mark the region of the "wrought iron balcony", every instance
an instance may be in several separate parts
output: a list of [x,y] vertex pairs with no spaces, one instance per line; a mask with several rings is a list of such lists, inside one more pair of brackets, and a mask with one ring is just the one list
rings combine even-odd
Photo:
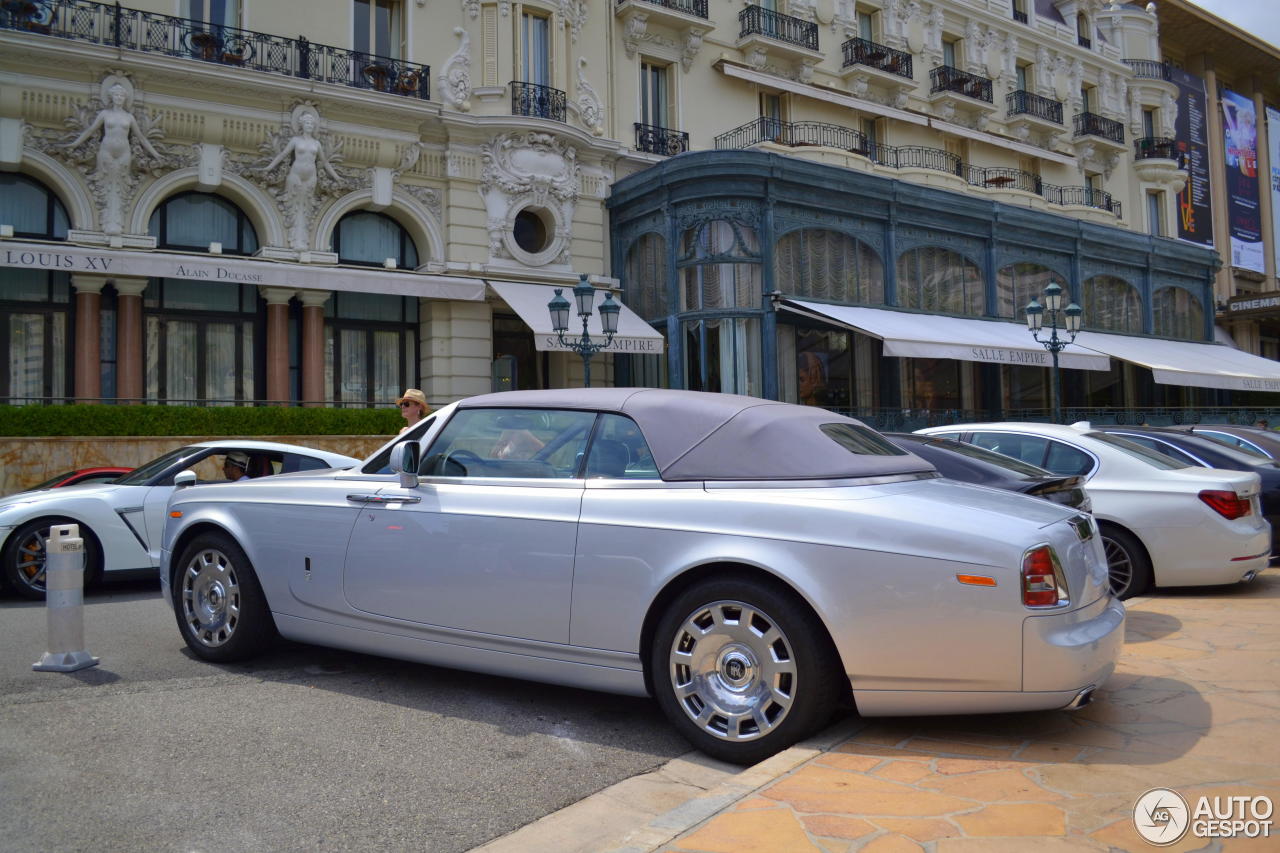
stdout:
[[1016,115],[1027,115],[1056,123],[1060,125],[1063,123],[1063,106],[1061,102],[1023,90],[1018,90],[1009,93],[1006,98],[1009,118]]
[[689,150],[689,140],[688,133],[640,123],[635,123],[636,149],[640,151],[667,156],[673,156]]
[[992,189],[1013,189],[1044,196],[1045,187],[1039,175],[1024,170],[1009,168],[968,166],[968,180],[971,185]]
[[842,66],[846,68],[856,65],[861,65],[900,76],[908,80],[913,80],[912,55],[862,38],[851,38],[843,43],[842,48],[844,58]]
[[511,82],[512,108],[512,115],[544,118],[564,122],[566,118],[566,96],[564,91],[540,84],[517,81]]
[[921,146],[899,146],[893,149],[893,165],[897,168],[917,168],[934,170],[964,177],[964,166],[960,157],[944,150]]
[[825,146],[868,155],[868,142],[866,136],[859,131],[842,126],[813,121],[787,122],[767,117],[761,117],[715,138],[716,149],[740,149],[764,142],[772,142],[788,146]]
[[[674,11],[690,15],[704,19],[708,19],[708,0],[640,0],[640,1],[665,8]],[[618,6],[628,0],[616,0]]]
[[1165,62],[1146,60],[1123,59],[1138,79],[1153,79],[1171,81],[1171,67]]
[[1028,16],[1026,12],[1021,11],[1014,9],[1012,13],[1013,19],[1018,22],[1024,24],[1028,24]]
[[1079,187],[1068,187],[1046,186],[1046,195],[1052,203],[1064,205],[1086,206],[1109,211],[1118,217],[1122,214],[1120,202],[1114,201],[1110,193],[1087,186]]
[[0,28],[123,49],[207,62],[258,72],[265,72],[428,100],[430,96],[430,67],[313,42],[303,37],[290,38],[84,0],[6,0],[0,4]]
[[931,93],[952,92],[989,103],[993,103],[992,80],[951,66],[944,66],[935,67],[930,73],[932,85]]
[[1163,137],[1146,137],[1134,140],[1134,155],[1136,160],[1155,159],[1166,159],[1178,161],[1180,168],[1184,157],[1178,149],[1176,140]]
[[1092,45],[1092,41],[1089,37],[1082,35],[1078,35],[1078,45],[1087,49],[1091,49]]
[[1074,135],[1078,137],[1088,135],[1096,136],[1124,145],[1124,128],[1122,123],[1091,112],[1084,112],[1074,116]]
[[739,13],[740,31],[740,39],[752,35],[759,35],[815,51],[819,49],[817,24],[750,4]]

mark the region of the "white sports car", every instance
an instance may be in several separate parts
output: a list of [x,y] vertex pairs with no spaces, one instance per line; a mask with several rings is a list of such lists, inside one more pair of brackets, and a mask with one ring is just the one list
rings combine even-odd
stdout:
[[1192,466],[1118,436],[1094,429],[1086,421],[1071,425],[1005,422],[952,425],[923,429],[916,432],[954,438],[1038,465],[1060,475],[1083,475],[1108,559],[1113,592],[1122,599],[1141,594],[1153,586],[1223,585],[1250,580],[1268,565],[1271,552],[1271,530],[1259,507],[1260,479],[1257,473]]
[[191,468],[205,482],[227,482],[221,467],[228,454],[243,454],[244,475],[253,478],[283,473],[359,465],[359,460],[339,454],[286,444],[238,439],[211,441],[178,448],[107,484],[30,491],[0,498],[0,582],[24,598],[41,599],[45,593],[45,543],[52,524],[78,523],[86,549],[86,584],[105,576],[120,577],[136,572],[154,573],[159,562],[161,541],[166,519],[165,510],[177,473]]

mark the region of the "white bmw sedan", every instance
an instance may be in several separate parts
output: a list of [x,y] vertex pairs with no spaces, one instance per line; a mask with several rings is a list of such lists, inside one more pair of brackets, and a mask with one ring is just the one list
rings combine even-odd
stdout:
[[[189,469],[206,482],[226,482],[229,476],[252,478],[287,472],[359,465],[359,460],[339,454],[281,443],[235,439],[204,442],[175,449],[106,484],[78,486],[24,492],[0,498],[0,583],[25,598],[42,599],[45,593],[45,543],[54,524],[78,523],[86,550],[85,584],[107,577],[115,578],[138,574],[154,576],[160,557],[160,544],[166,520],[165,510],[177,473]],[[235,461],[228,469],[225,464],[229,456]]]
[[1040,499],[944,480],[924,461],[854,420],[819,409],[738,396],[667,390],[618,388],[515,392],[480,396],[447,406],[353,470],[176,490],[170,502],[160,579],[182,635],[193,653],[211,662],[244,659],[261,651],[274,634],[315,644],[604,691],[654,696],[676,727],[704,752],[734,762],[753,762],[810,733],[851,701],[866,715],[961,713],[1073,708],[1086,704],[1112,671],[1123,639],[1124,607],[1110,594],[1102,547],[1088,515]]
[[955,438],[1035,464],[1059,474],[1083,475],[1100,530],[1110,569],[1112,589],[1121,599],[1137,595],[1154,586],[1222,585],[1250,580],[1269,564],[1272,532],[1259,507],[1260,482],[1257,473],[1194,467],[1118,436],[1092,429],[1086,421],[1071,425],[1005,422],[953,425],[923,429],[919,433]]

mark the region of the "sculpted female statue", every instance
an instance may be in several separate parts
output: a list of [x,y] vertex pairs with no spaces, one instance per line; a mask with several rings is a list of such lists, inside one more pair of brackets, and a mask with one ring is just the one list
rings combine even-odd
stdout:
[[74,149],[101,131],[101,136],[96,157],[96,169],[91,178],[100,187],[102,208],[103,230],[110,235],[123,232],[123,209],[132,181],[131,169],[133,160],[131,141],[136,139],[143,151],[157,161],[164,159],[140,128],[129,106],[130,93],[121,83],[116,82],[108,88],[108,105],[101,109],[86,129],[73,141],[66,144],[66,148]]
[[264,169],[268,174],[292,155],[292,161],[285,179],[285,185],[281,197],[289,229],[290,247],[296,249],[309,248],[308,228],[316,192],[319,168],[338,184],[343,180],[332,167],[319,140],[315,136],[318,115],[309,110],[301,110],[294,124],[295,135]]

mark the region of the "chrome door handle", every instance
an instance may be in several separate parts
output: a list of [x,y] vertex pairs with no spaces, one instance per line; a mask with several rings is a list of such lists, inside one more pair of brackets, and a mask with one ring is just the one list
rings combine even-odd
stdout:
[[403,503],[407,504],[418,503],[422,500],[417,496],[393,496],[374,494],[348,494],[346,498],[350,501],[375,504]]

